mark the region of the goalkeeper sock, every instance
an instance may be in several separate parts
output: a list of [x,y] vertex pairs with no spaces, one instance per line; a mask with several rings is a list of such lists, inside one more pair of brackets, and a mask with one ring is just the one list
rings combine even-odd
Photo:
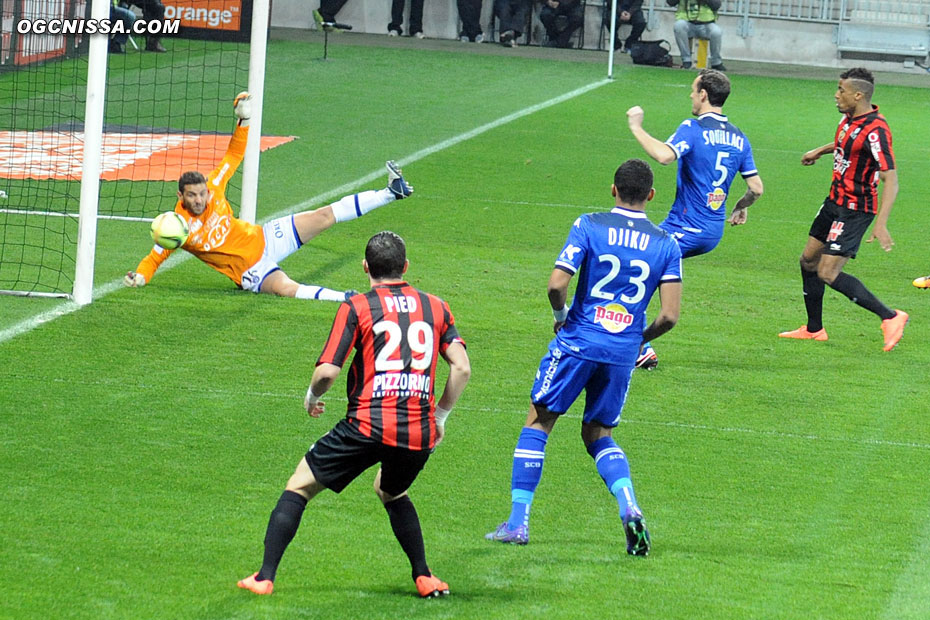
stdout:
[[344,292],[313,285],[309,285],[299,284],[295,297],[301,299],[314,299],[326,301],[335,301],[339,302],[344,301],[346,297]]
[[337,223],[348,221],[358,218],[377,208],[385,205],[395,200],[395,195],[387,188],[380,190],[371,190],[344,197],[330,205]]
[[393,532],[410,562],[412,570],[412,576],[415,581],[417,577],[431,575],[425,557],[425,550],[420,523],[415,507],[408,495],[404,495],[394,500],[383,504],[388,514]]
[[265,535],[263,564],[255,579],[259,581],[275,579],[276,571],[285,550],[293,538],[298,528],[308,500],[296,492],[285,490],[280,497],[277,504],[271,514]]
[[597,470],[611,493],[617,498],[621,518],[625,518],[631,512],[638,509],[631,479],[629,467],[625,454],[610,436],[603,437],[592,443],[587,448],[588,452],[594,459]]
[[807,319],[807,330],[812,333],[819,331],[823,328],[822,321],[822,310],[825,285],[816,272],[807,271],[802,266],[801,270],[804,301],[808,318]]
[[512,471],[512,510],[507,522],[508,529],[513,530],[521,526],[528,526],[530,509],[536,489],[541,479],[542,470],[548,436],[545,432],[533,428],[523,427],[514,452]]
[[845,295],[852,301],[862,307],[878,315],[883,321],[894,317],[896,313],[885,305],[856,278],[841,271],[830,286],[835,290]]

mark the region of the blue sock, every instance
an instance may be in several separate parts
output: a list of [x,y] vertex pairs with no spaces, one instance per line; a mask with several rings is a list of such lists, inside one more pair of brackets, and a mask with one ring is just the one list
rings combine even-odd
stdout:
[[535,491],[541,478],[545,447],[548,439],[548,434],[540,430],[524,427],[521,432],[514,453],[512,475],[512,510],[507,523],[508,528],[512,530],[522,526],[528,526],[530,508]]
[[621,518],[625,519],[631,511],[639,511],[636,500],[631,479],[629,466],[624,452],[614,441],[611,437],[603,437],[588,446],[588,452],[594,459],[598,472],[608,488],[618,501]]

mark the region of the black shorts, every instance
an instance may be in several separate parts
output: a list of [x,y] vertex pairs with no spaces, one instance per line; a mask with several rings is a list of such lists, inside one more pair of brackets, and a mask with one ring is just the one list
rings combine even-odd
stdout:
[[380,490],[392,496],[400,495],[408,489],[425,465],[430,455],[431,450],[413,450],[389,446],[365,436],[346,420],[342,418],[333,429],[311,446],[305,458],[316,480],[332,491],[339,493],[358,476],[373,465],[380,462],[382,467]]
[[874,218],[874,214],[851,210],[840,206],[828,199],[823,204],[810,227],[809,235],[825,244],[824,254],[855,258],[863,236]]

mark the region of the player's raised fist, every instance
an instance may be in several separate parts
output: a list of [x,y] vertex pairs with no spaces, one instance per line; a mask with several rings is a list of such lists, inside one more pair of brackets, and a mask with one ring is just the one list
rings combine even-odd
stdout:
[[627,110],[627,114],[628,120],[630,126],[641,126],[644,116],[644,110],[639,106],[633,106]]
[[251,95],[247,92],[243,91],[237,95],[233,102],[235,114],[241,121],[250,119],[251,115]]

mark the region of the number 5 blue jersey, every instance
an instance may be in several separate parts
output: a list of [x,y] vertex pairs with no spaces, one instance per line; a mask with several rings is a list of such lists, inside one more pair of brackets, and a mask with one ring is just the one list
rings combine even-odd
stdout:
[[633,366],[638,353],[646,323],[646,310],[655,291],[661,282],[681,281],[681,252],[674,238],[648,220],[645,213],[616,207],[610,212],[584,214],[575,221],[564,247],[555,264],[556,268],[578,275],[575,295],[565,324],[555,337],[562,347],[579,357],[593,361]]
[[731,184],[738,172],[745,178],[758,175],[748,138],[722,114],[708,112],[695,119],[686,119],[665,143],[675,151],[678,161],[676,196],[666,221],[679,226],[696,229],[716,235],[718,239],[722,236],[726,217],[726,201]]

